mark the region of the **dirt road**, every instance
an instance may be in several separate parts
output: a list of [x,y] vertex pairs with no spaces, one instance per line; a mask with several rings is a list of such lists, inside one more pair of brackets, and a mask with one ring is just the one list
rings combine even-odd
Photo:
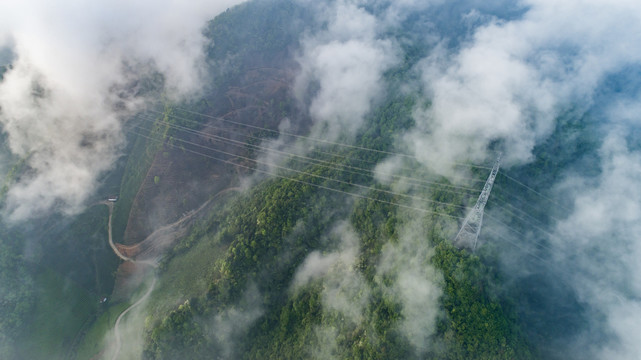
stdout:
[[120,252],[116,246],[113,241],[112,230],[112,219],[114,202],[107,201],[102,203],[109,207],[108,229],[108,241],[110,246],[116,255],[121,259],[125,261],[134,261],[134,260],[128,257],[127,257]]
[[114,328],[114,335],[116,339],[116,347],[111,359],[115,360],[118,358],[122,345],[120,332],[119,327],[121,321],[127,313],[144,302],[151,294],[155,287],[157,279],[154,275],[151,285],[147,291],[140,299],[130,306],[120,314],[116,321]]
[[[156,277],[154,277],[152,283],[146,293],[137,301],[121,313],[117,319],[114,328],[114,332],[116,340],[116,348],[112,356],[112,360],[118,359],[122,344],[119,327],[121,321],[124,316],[134,308],[141,304],[151,295],[156,283]],[[104,202],[104,204],[108,206],[109,210],[108,231],[108,238],[109,244],[114,252],[121,260],[144,264],[153,267],[157,267],[156,263],[152,261],[137,261],[122,254],[113,241],[112,230],[112,226],[113,202]]]
[[[113,202],[106,201],[102,203],[109,207],[108,233],[108,238],[109,244],[113,251],[120,259],[137,264],[143,264],[155,268],[158,266],[156,260],[162,253],[175,239],[184,234],[185,226],[186,222],[202,210],[213,200],[219,196],[231,191],[240,191],[241,189],[237,187],[230,187],[219,192],[197,209],[192,211],[188,214],[177,221],[173,223],[160,228],[155,231],[140,243],[134,246],[140,246],[146,244],[151,244],[152,252],[157,256],[152,256],[143,260],[137,260],[122,253],[113,241],[112,230],[112,226]],[[141,304],[150,296],[154,289],[157,280],[154,275],[151,285],[145,294],[133,304],[123,311],[117,319],[114,328],[114,333],[116,344],[115,350],[111,359],[114,360],[118,358],[122,345],[122,343],[119,326],[122,319],[133,309]]]

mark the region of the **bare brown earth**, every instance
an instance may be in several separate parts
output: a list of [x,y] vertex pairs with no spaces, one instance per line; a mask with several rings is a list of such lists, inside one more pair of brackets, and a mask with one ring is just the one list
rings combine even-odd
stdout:
[[[197,129],[199,133],[175,132],[174,137],[215,150],[209,150],[189,145],[170,137],[156,154],[132,205],[122,243],[114,245],[114,250],[125,261],[117,271],[113,297],[125,297],[136,285],[137,266],[147,262],[155,264],[169,247],[178,239],[186,234],[194,214],[208,206],[203,201],[212,195],[234,190],[233,185],[248,172],[247,167],[253,167],[254,163],[237,157],[253,157],[248,148],[219,141],[213,136],[218,136],[243,142],[256,141],[250,138],[270,133],[257,129],[219,120],[219,118],[256,127],[277,130],[283,118],[290,117],[292,126],[287,132],[299,133],[307,130],[303,124],[310,124],[305,115],[299,111],[291,93],[294,76],[293,65],[282,62],[282,68],[266,66],[246,68],[238,78],[229,80],[228,84],[215,90],[204,101],[210,106],[204,117],[192,116],[175,109],[175,114],[197,119],[204,125]],[[195,151],[240,164],[236,166],[193,153],[188,150]],[[215,151],[222,151],[233,155],[225,155]]]
[[[124,245],[138,244],[159,228],[176,221],[186,212],[199,206],[204,198],[230,186],[238,176],[243,174],[245,170],[183,150],[181,146],[188,147],[179,141],[175,140],[164,145],[162,150],[155,154],[152,164],[133,202],[123,240]],[[216,116],[239,123],[272,129],[277,129],[287,106],[291,106],[290,84],[292,83],[292,73],[276,68],[256,68],[248,71],[241,78],[238,83],[228,87],[223,98],[228,100],[206,115]],[[258,130],[201,116],[200,121],[205,121],[205,125],[199,129],[200,134],[178,132],[177,137],[193,143],[240,156],[250,156],[246,148],[216,140],[213,136],[219,136],[243,142],[248,141],[248,136],[257,136]],[[237,161],[231,156],[191,146],[196,151],[220,158]],[[177,115],[186,115],[177,110]]]
[[[117,271],[112,300],[125,299],[138,285],[137,276],[141,261],[156,263],[167,249],[178,239],[187,234],[193,215],[205,207],[203,200],[214,194],[235,189],[231,185],[247,173],[247,169],[242,166],[254,166],[252,162],[239,160],[235,157],[214,152],[208,154],[233,161],[242,165],[234,166],[184,151],[178,146],[166,144],[156,155],[132,205],[122,244],[114,244],[114,250],[124,261]],[[270,68],[250,70],[244,77],[241,85],[230,87],[226,94],[229,102],[213,115],[237,122],[275,129],[282,119],[282,104],[290,98],[287,84],[291,83],[291,77],[286,71]],[[250,156],[247,149],[215,140],[211,134],[245,142],[249,136],[256,136],[257,130],[212,119],[204,118],[209,121],[199,134],[176,134],[181,138],[194,143],[244,157]],[[208,152],[201,148],[194,148],[200,152]],[[231,129],[233,133],[225,131],[220,128]],[[175,145],[182,144],[174,140]]]
[[[176,132],[166,139],[160,151],[153,155],[152,163],[133,201],[122,243],[114,243],[111,234],[111,214],[110,210],[109,235],[111,248],[123,261],[117,271],[112,301],[129,298],[142,281],[141,274],[155,266],[166,250],[186,233],[199,213],[206,213],[210,205],[223,193],[240,190],[233,185],[249,171],[244,167],[232,165],[190,152],[190,149],[247,166],[254,166],[252,162],[237,157],[253,157],[247,147],[239,147],[216,140],[212,135],[249,143],[250,137],[265,136],[266,132],[253,128],[233,124],[215,119],[216,117],[261,128],[276,130],[283,119],[289,116],[292,126],[287,132],[302,133],[310,123],[305,115],[299,111],[291,93],[295,72],[286,50],[269,60],[254,58],[249,61],[256,65],[239,65],[238,77],[226,79],[227,83],[216,87],[203,101],[209,105],[205,115],[213,117],[195,117],[204,125],[197,129],[199,133]],[[171,136],[212,149],[223,151],[235,155],[225,155],[182,143]],[[140,304],[153,290],[154,282],[146,294],[131,307]],[[185,116],[180,110],[175,110],[176,115]],[[125,317],[128,308],[119,318]],[[263,66],[268,63],[279,66]],[[114,204],[107,204],[111,210]],[[119,334],[116,341],[120,344]]]

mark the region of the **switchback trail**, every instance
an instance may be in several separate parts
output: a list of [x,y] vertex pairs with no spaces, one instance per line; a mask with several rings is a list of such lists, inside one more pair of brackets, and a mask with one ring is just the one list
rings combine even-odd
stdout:
[[[145,239],[142,243],[153,241],[160,236],[157,234],[169,235],[172,231],[174,235],[180,234],[178,230],[181,225],[205,208],[210,202],[219,196],[232,191],[241,191],[240,187],[229,187],[219,192],[197,209],[190,211],[190,213],[173,223],[160,228]],[[122,345],[119,326],[122,319],[133,309],[141,304],[150,296],[154,289],[156,284],[157,278],[154,276],[151,284],[145,294],[133,304],[123,311],[118,317],[114,326],[114,333],[116,344],[114,352],[111,359],[115,360],[118,358]],[[112,233],[112,226],[113,202],[106,201],[101,203],[105,205],[109,208],[108,228],[108,237],[109,245],[117,256],[124,261],[151,266],[153,269],[158,266],[156,261],[152,259],[142,260],[137,260],[124,254],[120,251],[118,246],[114,243]]]
[[140,299],[130,306],[120,314],[116,321],[114,328],[114,335],[116,339],[116,347],[111,359],[116,360],[120,352],[122,346],[120,333],[119,326],[122,319],[127,313],[144,302],[151,294],[154,289],[157,280],[155,276],[154,276],[151,284],[147,291]]
[[[146,293],[137,301],[121,313],[117,319],[114,328],[114,332],[116,340],[116,347],[111,359],[113,360],[117,359],[122,345],[120,334],[119,325],[123,317],[130,311],[137,306],[138,306],[148,298],[154,289],[156,282],[156,278],[153,277],[152,283]],[[113,202],[107,202],[102,203],[108,206],[109,210],[108,229],[108,238],[109,244],[116,255],[121,259],[125,261],[129,261],[135,263],[140,263],[155,267],[158,265],[151,261],[137,261],[122,254],[113,241],[112,229]]]
[[118,256],[125,261],[131,261],[137,263],[143,263],[155,266],[166,250],[174,244],[175,240],[187,234],[190,220],[200,213],[217,198],[229,192],[242,190],[238,187],[229,187],[220,191],[196,209],[188,212],[178,220],[173,223],[163,226],[157,229],[142,241],[133,245],[114,244],[112,240],[110,244]]

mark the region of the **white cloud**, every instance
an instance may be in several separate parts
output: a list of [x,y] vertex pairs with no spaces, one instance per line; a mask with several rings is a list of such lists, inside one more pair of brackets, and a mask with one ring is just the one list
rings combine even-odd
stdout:
[[369,111],[374,100],[384,92],[383,73],[398,61],[398,51],[393,41],[380,37],[380,31],[384,30],[380,20],[353,2],[347,1],[338,1],[320,10],[328,29],[302,39],[302,54],[297,58],[302,70],[296,80],[295,89],[298,97],[303,101],[312,84],[318,84],[318,91],[313,95],[309,111],[316,125],[312,132],[314,136],[330,140],[334,140],[341,135],[352,135],[362,126],[363,118]]
[[447,40],[418,66],[423,73],[422,84],[432,105],[427,109],[416,107],[414,117],[418,125],[405,136],[410,148],[421,162],[442,174],[452,175],[452,162],[487,161],[495,157],[490,145],[497,143],[502,145],[505,166],[524,164],[532,160],[532,150],[554,131],[559,114],[571,109],[580,116],[582,111],[595,110],[589,116],[600,118],[602,134],[593,135],[604,139],[597,164],[591,164],[603,171],[597,178],[586,177],[585,171],[568,177],[557,189],[574,200],[574,210],[567,219],[559,223],[554,236],[549,239],[556,266],[547,269],[552,277],[564,279],[578,296],[579,303],[588,307],[592,327],[576,338],[567,348],[577,348],[586,343],[592,347],[573,355],[581,358],[636,359],[641,355],[641,328],[628,318],[638,318],[641,298],[640,234],[641,214],[641,155],[630,136],[640,123],[635,111],[639,109],[638,89],[606,90],[606,79],[615,75],[629,79],[639,76],[628,71],[641,65],[641,3],[634,1],[572,1],[530,0],[522,2],[523,14],[513,19],[495,19],[478,27],[455,49],[447,48]]
[[493,141],[503,141],[504,157],[506,165],[530,161],[533,147],[553,131],[555,118],[564,107],[590,104],[595,90],[606,76],[641,60],[641,49],[637,35],[641,30],[641,4],[630,1],[607,2],[599,1],[567,1],[561,2],[532,0],[524,3],[528,10],[520,19],[508,21],[498,19],[476,29],[472,38],[455,52],[435,51],[421,66],[424,86],[431,95],[432,106],[426,110],[416,109],[417,130],[406,136],[419,160],[446,174],[454,161],[482,161],[492,157],[487,150]]
[[[441,311],[440,298],[442,294],[442,274],[431,265],[430,260],[433,254],[433,250],[426,240],[425,220],[415,220],[403,225],[400,231],[398,243],[389,242],[383,246],[381,260],[377,267],[377,281],[384,287],[387,296],[402,305],[402,318],[399,325],[399,330],[408,340],[419,355],[431,349],[431,338],[436,329],[436,320]],[[394,280],[388,285],[381,279],[385,277],[390,277]]]
[[31,171],[8,192],[7,209],[12,219],[21,220],[58,207],[65,213],[74,213],[82,207],[83,202],[94,189],[102,174],[111,167],[123,142],[121,124],[128,114],[140,105],[142,98],[136,95],[140,88],[138,80],[154,71],[162,73],[165,79],[165,94],[174,98],[194,94],[201,87],[203,55],[201,49],[203,42],[201,30],[207,20],[243,0],[232,0],[215,2],[195,1],[187,3],[172,0],[154,1],[96,1],[81,3],[74,1],[32,1],[4,2],[0,5],[0,45],[11,46],[16,57],[0,86],[0,117],[12,152],[27,159]]
[[641,188],[638,183],[641,178],[641,152],[628,149],[622,129],[615,129],[607,136],[601,150],[602,174],[592,183],[578,176],[570,176],[559,186],[572,194],[574,198],[574,211],[567,219],[558,224],[551,244],[554,248],[554,260],[563,271],[557,275],[567,277],[568,283],[573,285],[582,302],[588,304],[597,312],[605,317],[605,322],[593,324],[599,332],[614,334],[614,339],[593,345],[591,353],[596,354],[595,358],[622,359],[637,359],[641,353],[641,326],[637,321],[628,321],[639,317],[641,306],[641,266],[638,260],[641,256],[641,242],[638,237],[641,230]]

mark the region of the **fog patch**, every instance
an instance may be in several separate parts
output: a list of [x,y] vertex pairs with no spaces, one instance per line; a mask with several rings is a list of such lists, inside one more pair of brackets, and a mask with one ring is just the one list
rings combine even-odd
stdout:
[[123,358],[132,359],[142,358],[145,341],[144,337],[145,331],[145,320],[147,315],[146,308],[147,303],[150,296],[155,287],[157,280],[152,273],[150,281],[148,276],[143,289],[139,296],[134,296],[135,302],[129,307],[122,312],[119,316],[120,321],[114,326],[105,337],[102,342],[105,347],[103,359],[119,359]]
[[641,191],[638,185],[641,178],[641,151],[628,148],[623,129],[612,130],[606,138],[600,151],[602,174],[592,181],[576,176],[570,176],[559,186],[572,194],[574,198],[574,211],[567,219],[557,225],[555,235],[550,241],[554,248],[553,259],[564,272],[557,274],[566,278],[568,283],[572,284],[581,302],[588,304],[595,313],[602,315],[592,318],[593,335],[585,334],[588,339],[577,339],[591,344],[587,358],[634,359],[641,355],[641,327],[637,321],[633,321],[641,311],[641,267],[638,260],[641,256],[641,242],[638,235],[641,230]]
[[316,326],[314,329],[315,341],[310,352],[311,358],[320,360],[327,359],[337,359],[341,358],[340,354],[341,354],[337,344],[338,330],[335,328],[327,326]]
[[359,249],[359,241],[354,231],[348,223],[341,222],[330,232],[330,237],[337,237],[339,240],[338,250],[327,253],[323,253],[317,250],[310,253],[305,260],[300,266],[294,277],[293,284],[294,289],[306,285],[311,281],[325,276],[335,267],[350,266],[354,263]]
[[214,339],[219,351],[217,355],[225,359],[232,359],[238,356],[236,352],[239,339],[246,335],[246,333],[255,322],[259,318],[263,315],[262,298],[260,292],[255,284],[251,284],[245,292],[242,299],[238,304],[225,309],[215,316],[208,327],[209,336]]
[[8,192],[5,210],[11,220],[18,221],[36,217],[53,210],[66,214],[79,213],[89,195],[98,187],[102,175],[112,167],[123,147],[123,122],[141,107],[152,91],[161,91],[168,100],[196,94],[202,85],[204,64],[202,26],[217,14],[242,0],[232,0],[215,3],[198,1],[185,4],[169,1],[146,1],[133,3],[125,1],[99,1],[83,4],[72,1],[52,2],[33,0],[0,5],[0,46],[10,46],[12,66],[5,74],[0,86],[0,121],[11,151],[18,156],[27,159],[28,170]]
[[608,3],[571,1],[560,4],[544,1],[532,0],[524,3],[528,10],[520,18],[508,21],[497,18],[477,28],[470,39],[452,51],[444,45],[438,48],[420,64],[423,86],[432,106],[421,104],[415,110],[416,128],[406,135],[407,146],[416,156],[418,160],[447,176],[455,162],[484,162],[494,158],[493,147],[503,150],[505,166],[530,162],[534,146],[549,135],[561,110],[570,106],[586,110],[591,104],[596,90],[605,76],[621,70],[624,66],[641,60],[640,46],[634,34],[639,32],[640,5],[632,2]]
[[402,319],[399,325],[399,330],[415,348],[418,354],[426,352],[432,345],[431,337],[435,333],[437,317],[441,314],[440,299],[442,292],[442,275],[429,263],[433,254],[433,249],[428,245],[427,230],[422,219],[415,219],[404,225],[400,232],[398,242],[390,242],[384,245],[380,262],[377,268],[377,280],[384,289],[387,296],[402,305]]
[[308,34],[302,38],[301,53],[297,60],[301,68],[300,74],[296,78],[294,90],[298,99],[304,103],[309,102],[309,112],[315,124],[311,135],[331,142],[342,136],[353,136],[363,123],[363,117],[370,111],[373,101],[381,96],[384,92],[383,72],[399,61],[398,48],[392,40],[383,38],[380,31],[385,30],[379,20],[360,6],[357,1],[342,0],[321,6],[318,10],[325,29],[312,35]]
[[[321,281],[322,287],[321,294],[323,310],[328,317],[337,316],[340,324],[351,324],[365,329],[372,341],[377,341],[375,327],[371,319],[366,317],[374,289],[381,289],[386,299],[401,305],[401,318],[396,325],[396,330],[408,340],[418,355],[422,354],[432,349],[432,340],[436,330],[436,320],[441,313],[440,304],[442,276],[430,263],[433,251],[428,243],[423,221],[416,220],[405,224],[397,241],[384,244],[380,261],[377,265],[373,284],[369,283],[358,269],[360,245],[357,235],[348,223],[342,221],[330,232],[330,237],[338,240],[337,250],[327,252],[315,251],[309,254],[296,272],[292,285],[293,292],[314,281]],[[314,330],[318,343],[313,346],[312,353],[321,358],[340,356],[338,346],[335,341],[338,330],[330,324],[320,325]]]
[[317,251],[310,253],[295,274],[292,287],[294,291],[314,280],[322,279],[323,283],[322,298],[323,305],[326,310],[336,311],[344,316],[350,321],[357,324],[363,321],[364,310],[369,300],[370,289],[362,275],[354,268],[360,248],[359,239],[353,228],[346,222],[341,222],[334,227],[328,237],[339,241],[338,250],[323,254]]

